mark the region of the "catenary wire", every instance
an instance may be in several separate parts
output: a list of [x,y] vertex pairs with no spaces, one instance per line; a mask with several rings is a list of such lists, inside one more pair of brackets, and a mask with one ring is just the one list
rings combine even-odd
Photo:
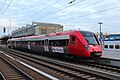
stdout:
[[[64,7],[60,9],[58,10],[60,10],[66,7],[66,6],[66,4],[63,6],[65,6],[65,7]],[[34,20],[31,21],[34,21],[40,18],[40,17]],[[76,1],[77,0],[70,2],[72,3]],[[81,1],[79,1],[79,3],[83,1],[85,1],[83,0]],[[59,1],[57,0],[57,1],[55,3]],[[27,20],[22,20],[25,21]],[[57,9],[56,11],[58,11]],[[44,17],[43,15],[42,17]],[[69,3],[68,2],[68,4],[69,4]],[[52,5],[53,5],[53,4],[52,3]],[[68,7],[68,6],[67,5],[67,7]],[[47,8],[47,7],[46,6],[46,8]],[[53,13],[53,12],[52,11],[52,13]],[[50,14],[51,14],[51,13],[50,12]],[[48,14],[47,13],[47,15],[48,15]],[[32,16],[31,15],[31,17],[32,17]]]
[[[120,6],[115,6],[117,7],[114,7],[102,10],[95,12],[84,15],[78,17],[85,17],[90,15],[99,13],[111,10],[118,8],[120,8]],[[75,18],[72,18],[68,20],[73,20]],[[60,21],[58,22],[60,22],[64,21],[62,20]],[[77,12],[77,14],[78,14],[78,13]]]
[[[91,6],[93,6],[100,3],[104,1],[105,0],[101,0],[99,1],[98,1],[89,5],[86,6],[81,9],[82,10]],[[69,13],[61,16],[66,16],[67,15],[71,13]],[[74,14],[76,14],[75,12]],[[78,12],[77,11],[77,13],[78,13]]]
[[11,0],[11,1],[6,8],[1,15],[2,16],[6,11],[13,1],[14,0]]
[[0,13],[5,4],[7,0],[5,0],[2,5],[0,9]]
[[44,16],[40,17],[34,20],[37,20],[41,18],[44,18],[51,15],[63,10],[67,8],[77,4],[82,2],[86,0],[82,0],[80,1],[75,3],[64,7],[51,13]]
[[30,18],[40,13],[46,9],[50,7],[59,1],[60,0],[56,0],[56,1],[44,8],[43,8],[29,17],[27,18]]
[[[93,6],[100,3],[104,1],[105,0],[101,0],[99,1],[98,1],[89,5],[86,6],[81,9],[82,10],[91,6]],[[61,16],[65,16],[72,13],[69,13]],[[75,14],[79,13],[77,12],[78,13],[73,13]],[[54,18],[53,17],[53,19],[54,19]],[[61,22],[61,21],[60,20],[60,22]]]

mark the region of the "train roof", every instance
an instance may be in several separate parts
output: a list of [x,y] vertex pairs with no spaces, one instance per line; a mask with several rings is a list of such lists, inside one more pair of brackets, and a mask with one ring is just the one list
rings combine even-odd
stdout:
[[53,36],[66,35],[71,35],[69,34],[77,32],[81,32],[84,33],[82,32],[88,33],[92,33],[94,32],[79,30],[81,31],[77,30],[74,30],[70,31],[66,31],[60,32],[52,33],[41,35],[28,36],[26,37],[15,38],[9,39],[12,40],[16,39],[17,40],[24,39],[37,38],[42,38],[47,36],[51,37],[49,36]]
[[81,30],[80,32],[88,33],[92,33],[94,32],[88,31]]
[[120,36],[120,34],[111,34],[108,36]]

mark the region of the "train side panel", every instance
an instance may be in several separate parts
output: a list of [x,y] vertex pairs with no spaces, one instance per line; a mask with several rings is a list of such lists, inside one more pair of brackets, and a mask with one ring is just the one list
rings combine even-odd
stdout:
[[89,35],[92,35],[92,39],[94,38],[95,40],[95,36],[93,36],[94,33],[86,31],[85,32],[84,30],[82,35],[80,31],[73,31],[69,32],[62,32],[51,34],[50,34],[43,36],[37,36],[31,37],[33,36],[20,38],[20,40],[16,38],[17,39],[12,39],[12,41],[10,45],[16,49],[18,48],[21,49],[30,51],[39,53],[49,53],[47,54],[55,53],[56,55],[59,54],[68,54],[77,56],[82,57],[91,57],[91,54],[95,55],[99,55],[102,54],[102,50],[100,48],[100,44],[94,44],[89,42],[91,39]]
[[82,57],[90,57],[90,55],[88,51],[87,52],[84,46],[85,45],[87,45],[87,43],[84,39],[82,35],[78,32],[74,32],[76,33],[70,35],[70,48],[69,46],[70,50],[70,54],[75,55]]

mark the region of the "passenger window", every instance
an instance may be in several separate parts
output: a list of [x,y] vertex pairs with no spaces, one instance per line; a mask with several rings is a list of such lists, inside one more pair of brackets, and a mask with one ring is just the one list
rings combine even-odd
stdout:
[[72,39],[72,44],[75,44],[75,36],[73,36]]
[[69,40],[65,40],[65,46],[68,46],[69,42]]
[[39,44],[44,45],[44,41],[40,41],[42,42]]
[[50,40],[49,42],[49,46],[54,46],[54,44],[55,44],[53,40]]
[[115,46],[111,45],[109,47],[110,49],[114,49],[112,48]]
[[108,45],[104,45],[104,48],[108,48]]
[[50,40],[49,42],[49,46],[68,46],[69,44],[69,40],[67,39],[63,40]]
[[115,49],[119,49],[120,47],[119,45],[115,45]]
[[120,40],[120,37],[116,37],[115,40]]

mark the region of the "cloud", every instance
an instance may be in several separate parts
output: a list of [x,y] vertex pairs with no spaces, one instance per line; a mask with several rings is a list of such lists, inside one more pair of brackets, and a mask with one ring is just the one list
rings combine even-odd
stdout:
[[[6,18],[1,18],[0,21],[0,26],[5,27],[10,27],[10,23],[11,23],[11,27],[19,27],[17,24],[16,20],[13,18],[10,19]],[[11,20],[11,21],[10,22],[10,20]]]
[[[44,8],[58,0],[55,0],[19,0],[13,0],[12,4],[9,7],[4,14],[0,18],[0,26],[9,26],[9,19],[13,20],[11,21],[13,26],[17,26],[21,27],[26,25],[27,24],[31,24],[36,18],[37,20],[35,21],[54,23],[56,23],[68,25],[76,25],[75,28],[76,29],[80,28],[78,25],[83,25],[81,26],[80,26],[81,29],[88,30],[94,26],[94,25],[98,26],[98,24],[97,23],[101,21],[102,23],[103,21],[103,31],[106,31],[112,28],[113,27],[119,28],[120,22],[120,8],[112,9],[114,10],[109,10],[104,12],[98,13],[94,13],[102,10],[111,8],[117,6],[119,6],[120,2],[120,0],[108,0],[110,1],[104,0],[97,0],[102,2],[99,3],[94,5],[90,5],[97,2],[96,0],[86,0],[80,3],[67,8],[57,12],[51,15],[48,15],[56,11],[65,7],[66,6],[71,5],[72,4],[67,4],[72,0],[66,0],[64,1],[60,0],[46,9],[42,10]],[[10,2],[10,0],[7,0],[6,4],[5,5],[2,9],[0,13],[4,11],[4,10]],[[98,27],[95,27],[93,31],[97,31],[99,30]],[[3,1],[0,1],[0,2],[2,6]],[[74,27],[70,27],[71,29]],[[112,31],[116,31],[115,29]],[[35,14],[36,12],[38,14]],[[31,15],[33,15],[34,13],[34,16]],[[75,0],[77,1],[79,0]],[[41,10],[43,11],[40,11]],[[41,18],[42,17],[44,18]]]
[[2,26],[6,26],[6,27],[10,26],[10,24],[9,19],[3,18],[1,18],[0,21],[0,25]]
[[100,18],[102,16],[97,14],[93,14],[89,17],[92,19]]

